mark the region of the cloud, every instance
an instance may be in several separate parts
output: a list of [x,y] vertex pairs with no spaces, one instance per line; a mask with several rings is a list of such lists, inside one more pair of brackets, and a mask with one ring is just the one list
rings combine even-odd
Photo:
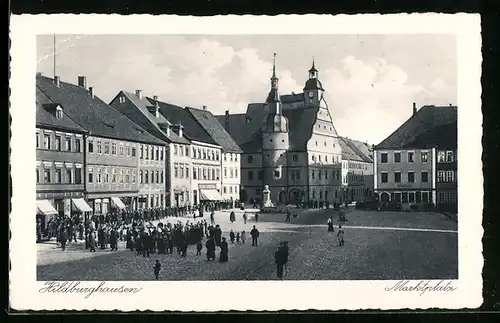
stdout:
[[[187,37],[181,35],[164,37],[141,35],[125,35],[127,36],[57,37],[65,42],[58,44],[57,73],[63,81],[77,83],[77,75],[86,75],[90,86],[94,87],[97,95],[108,102],[121,90],[132,91],[139,88],[148,96],[157,95],[163,101],[183,106],[200,107],[205,104],[215,114],[223,114],[226,109],[233,113],[244,112],[249,102],[264,102],[269,90],[272,70],[272,52],[248,45],[237,47],[228,43],[212,39]],[[424,85],[409,82],[409,76],[406,71],[385,59],[361,59],[353,55],[348,55],[340,59],[323,60],[324,69],[318,73],[326,91],[325,96],[338,132],[342,135],[376,144],[386,137],[412,114],[412,101],[420,106],[424,104],[446,104],[453,101],[455,87],[436,77],[432,84]],[[277,51],[277,74],[281,93],[301,92],[306,79],[304,71],[289,63],[286,67],[279,64],[286,59],[286,48]],[[52,37],[40,37],[38,47],[38,70],[47,75],[52,75]]]
[[325,94],[335,124],[340,135],[346,136],[363,141],[367,140],[372,144],[377,144],[389,135],[407,119],[412,115],[412,102],[416,102],[420,106],[426,104],[433,104],[438,97],[439,93],[435,94],[435,86],[443,87],[444,81],[434,82],[431,91],[418,84],[408,84],[408,75],[404,70],[381,59],[370,62],[365,62],[352,56],[349,56],[342,60],[342,65],[340,69],[329,69],[323,73],[323,82],[325,89]]

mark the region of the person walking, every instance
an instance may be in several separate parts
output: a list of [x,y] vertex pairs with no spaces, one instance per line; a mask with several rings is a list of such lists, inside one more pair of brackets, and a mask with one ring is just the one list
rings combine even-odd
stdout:
[[279,246],[275,252],[275,263],[277,267],[277,278],[281,280],[283,279],[283,274],[285,262],[285,251],[283,241],[282,243],[281,241]]
[[344,246],[344,230],[340,224],[339,227],[338,232],[337,234],[339,246]]
[[258,244],[259,231],[258,230],[255,225],[254,225],[250,233],[252,238],[252,246],[255,246],[255,248]]
[[285,222],[291,222],[291,214],[290,210],[287,210],[286,214],[286,218]]
[[207,259],[208,261],[215,260],[215,248],[216,250],[215,242],[213,238],[208,238],[205,245],[207,250],[206,253]]
[[234,234],[233,230],[231,230],[229,236],[230,236],[230,240],[232,244],[234,244],[235,238],[235,232]]
[[246,232],[243,230],[241,233],[240,237],[243,244],[245,243],[246,237]]
[[329,218],[327,224],[328,232],[334,232],[334,227],[333,222],[331,218]]
[[215,212],[213,209],[212,212],[210,214],[210,220],[212,225],[215,225],[215,219],[214,221]]
[[161,270],[161,265],[158,259],[156,259],[156,262],[154,268],[153,266],[154,271],[154,275],[156,280],[160,279],[159,278],[159,274]]
[[245,225],[247,222],[248,217],[246,212],[243,213],[243,219]]
[[220,247],[220,253],[219,262],[227,262],[228,260],[228,245],[224,236],[222,239],[222,241]]

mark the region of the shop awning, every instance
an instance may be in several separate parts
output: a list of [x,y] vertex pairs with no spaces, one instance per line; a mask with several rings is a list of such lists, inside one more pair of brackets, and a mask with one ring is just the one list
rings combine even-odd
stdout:
[[220,193],[216,190],[200,190],[200,200],[203,200],[208,201],[206,200],[213,201],[221,201],[222,199],[222,197]]
[[113,203],[117,208],[121,209],[125,209],[126,207],[125,205],[120,198],[116,197],[111,197],[111,199]]
[[50,202],[51,201],[45,200],[37,200],[36,202],[37,210],[37,214],[53,215],[58,214],[58,212]]
[[75,207],[77,209],[82,212],[92,212],[93,210],[86,202],[84,199],[80,198],[76,199],[72,199],[73,204]]

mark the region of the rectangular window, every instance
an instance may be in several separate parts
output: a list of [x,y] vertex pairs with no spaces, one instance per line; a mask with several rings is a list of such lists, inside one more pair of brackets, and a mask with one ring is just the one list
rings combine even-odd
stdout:
[[249,180],[253,180],[253,171],[248,171],[248,178]]
[[408,156],[406,157],[408,157],[408,161],[409,163],[413,163],[414,161],[414,152],[408,152]]
[[121,143],[120,142],[119,153],[121,156],[125,155],[124,145],[125,144]]
[[135,184],[136,180],[136,171],[134,170],[132,170],[132,183]]
[[223,193],[226,194],[227,192],[227,187],[225,186],[223,186]]
[[228,174],[227,176],[227,168],[224,168],[224,176],[223,174],[224,178],[227,178]]
[[184,175],[185,171],[183,166],[180,166],[180,178],[184,178]]
[[253,156],[251,155],[250,154],[247,158],[248,163],[251,164],[253,163]]
[[220,178],[220,169],[217,169],[216,172],[216,180],[219,180]]
[[94,145],[92,140],[89,140],[88,143],[88,151],[89,153],[93,153],[94,151]]
[[178,155],[178,145],[174,145],[174,155]]
[[100,168],[98,168],[97,171],[96,183],[101,183],[102,181],[102,169]]
[[76,138],[75,141],[75,151],[77,152],[81,152],[81,140],[78,138]]
[[140,148],[140,159],[144,159],[144,147],[141,143]]
[[127,168],[125,176],[125,183],[130,183],[130,172]]
[[120,171],[120,183],[124,183],[124,171],[122,168]]
[[197,168],[193,166],[193,179],[197,179]]
[[82,169],[80,168],[75,168],[74,172],[75,172],[74,176],[75,180],[75,184],[81,184],[82,182],[82,171],[81,173]]
[[71,143],[72,141],[71,137],[66,137],[65,142],[65,150],[68,151],[72,151],[72,147]]
[[189,157],[189,146],[185,146],[185,156],[188,157]]
[[426,203],[429,202],[429,193],[427,192],[422,192],[422,202]]
[[187,166],[185,166],[185,172],[186,178],[189,178],[189,167]]
[[164,175],[162,174],[164,174],[162,170],[160,173],[160,183],[164,183]]
[[40,140],[39,133],[36,133],[36,148],[40,148]]
[[234,169],[231,168],[230,171],[230,178],[234,178]]
[[444,203],[445,201],[445,193],[443,192],[439,192],[438,195],[438,199],[440,203]]
[[109,183],[110,180],[109,171],[106,167],[104,170],[104,183]]
[[118,182],[117,181],[116,169],[112,169],[112,182],[114,183]]
[[395,172],[394,175],[394,179],[396,183],[400,183],[401,181],[401,172]]
[[388,154],[386,153],[381,153],[381,163],[387,163],[388,161]]
[[234,170],[235,178],[238,178],[238,170],[236,167]]
[[421,182],[423,183],[427,183],[428,181],[428,172],[426,171],[422,171],[421,174]]
[[443,151],[439,151],[438,154],[438,162],[441,162],[439,163],[445,162],[445,152]]
[[293,171],[290,171],[290,177],[292,181],[296,179],[296,175],[295,171],[291,170]]
[[164,149],[162,146],[159,150],[160,156],[160,161],[163,161],[164,159]]
[[110,143],[107,141],[105,141],[104,144],[104,154],[109,155],[110,153]]
[[131,149],[132,155],[131,153],[132,157],[135,157],[136,155],[136,147],[135,146],[131,148]]
[[98,154],[102,154],[102,144],[101,140],[97,140],[96,143],[97,148],[97,152]]
[[72,182],[72,170],[70,169],[66,169],[66,182],[67,184],[71,184]]
[[203,179],[206,180],[207,178],[207,168],[204,167],[203,169],[203,173],[202,176],[203,174]]
[[51,183],[51,169],[45,169],[44,172],[44,183]]
[[51,139],[50,135],[46,134],[44,136],[44,149],[51,149]]
[[143,173],[141,169],[139,172],[139,184],[143,184]]
[[56,168],[55,173],[55,182],[58,183],[62,183],[62,170],[60,168]]
[[453,162],[454,160],[454,152],[452,151],[447,151],[446,154],[446,162]]
[[401,161],[401,153],[399,152],[395,152],[394,155],[394,162],[396,163],[400,163]]
[[212,169],[212,179],[215,180],[216,178],[216,170],[214,169]]
[[117,154],[117,144],[114,142],[112,142],[111,145],[111,151],[112,155],[116,156]]
[[130,146],[131,145],[127,144],[125,150],[126,148],[126,156],[129,157],[130,157]]
[[262,170],[258,172],[258,180],[262,180],[263,178],[264,173]]
[[144,159],[149,160],[149,148],[146,144],[144,147]]
[[408,182],[410,183],[414,183],[415,181],[415,172],[408,172]]
[[183,145],[179,145],[179,156],[183,156],[184,154],[184,150]]
[[55,148],[57,151],[61,151],[61,136],[55,136]]
[[148,171],[144,171],[144,183],[147,184],[149,183],[149,173]]
[[318,179],[321,180],[322,178],[322,172],[320,169],[318,172]]
[[315,179],[315,170],[312,170],[311,173],[311,179]]
[[381,175],[381,182],[383,183],[387,183],[388,181],[388,173],[386,172],[382,172]]
[[446,171],[446,181],[449,182],[454,182],[454,172],[452,171]]
[[179,177],[178,166],[176,165],[174,165],[174,177],[177,178]]
[[428,162],[428,152],[421,152],[421,162]]
[[408,195],[409,199],[409,203],[414,203],[415,201],[415,192],[409,192]]
[[36,182],[37,184],[40,183],[40,172],[38,168],[36,170]]
[[445,172],[443,171],[437,171],[437,182],[444,182],[445,178]]
[[447,202],[452,203],[454,202],[453,196],[453,192],[448,192],[447,195]]

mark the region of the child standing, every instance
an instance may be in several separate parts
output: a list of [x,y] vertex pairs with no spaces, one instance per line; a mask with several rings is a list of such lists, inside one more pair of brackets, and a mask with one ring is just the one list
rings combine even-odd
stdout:
[[154,268],[153,266],[154,271],[154,275],[156,280],[160,279],[159,278],[159,274],[161,270],[161,265],[158,259],[156,259],[156,262]]

